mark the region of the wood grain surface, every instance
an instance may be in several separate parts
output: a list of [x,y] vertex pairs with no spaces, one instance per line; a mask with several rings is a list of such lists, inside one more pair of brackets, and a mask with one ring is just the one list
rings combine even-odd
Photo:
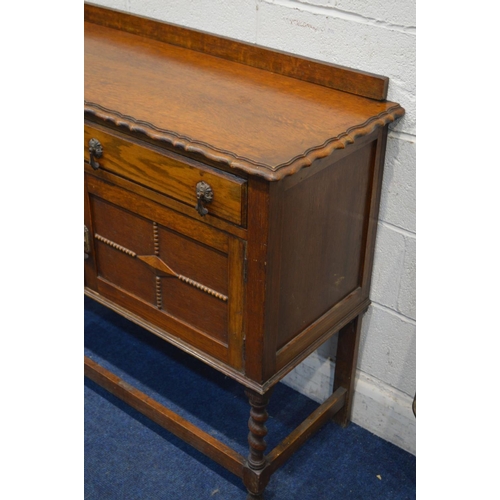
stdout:
[[87,22],[85,28],[85,110],[88,117],[117,125],[128,131],[141,133],[168,146],[191,154],[195,153],[238,170],[274,180],[293,173],[353,141],[357,137],[393,121],[405,112],[397,103],[369,99],[223,59],[210,55]]
[[159,21],[151,18],[130,14],[116,9],[104,9],[100,6],[85,4],[85,21],[143,36],[173,45],[182,47],[261,69],[295,78],[331,88],[378,100],[386,100],[389,80],[384,76],[291,54],[197,30]]
[[[146,147],[120,134],[114,133],[86,124],[84,128],[84,159],[89,162],[88,144],[92,138],[99,140],[103,150],[103,154],[99,161],[100,168],[147,187],[185,203],[191,208],[194,215],[197,202],[196,191],[196,184],[201,181],[207,182],[212,189],[214,194],[212,202],[207,207],[210,214],[239,225],[246,224],[245,218],[246,196],[246,181],[236,176],[219,171],[194,161],[176,157],[164,151],[158,151],[151,147]],[[185,210],[189,214],[189,207]]]

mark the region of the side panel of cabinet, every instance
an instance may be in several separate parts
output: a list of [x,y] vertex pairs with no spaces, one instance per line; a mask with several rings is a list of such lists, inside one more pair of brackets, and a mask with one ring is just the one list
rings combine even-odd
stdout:
[[367,306],[371,273],[385,145],[385,131],[380,130],[364,138],[357,143],[324,159],[309,170],[284,180],[280,209],[281,219],[279,240],[281,257],[279,265],[279,302],[272,317],[278,327],[275,339],[276,371],[292,365],[299,359],[303,358],[330,335],[354,313],[358,314]]
[[196,348],[238,370],[242,370],[243,342],[243,290],[244,242],[233,236],[196,221],[134,193],[105,182],[91,175],[86,175],[86,226],[90,233],[91,255],[86,260],[86,285],[101,295]]
[[367,306],[372,252],[380,186],[382,135],[377,131],[347,148],[338,151],[307,169],[277,182],[268,182],[254,178],[249,179],[248,204],[248,257],[246,367],[246,375],[259,383],[265,383],[280,373],[285,373],[295,366],[340,327]]

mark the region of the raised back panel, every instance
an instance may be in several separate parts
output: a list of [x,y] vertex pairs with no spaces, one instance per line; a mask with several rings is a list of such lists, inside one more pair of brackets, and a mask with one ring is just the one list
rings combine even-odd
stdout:
[[388,82],[387,77],[294,55],[223,37],[147,18],[93,5],[85,4],[85,21],[145,36],[163,42],[201,52],[269,71],[352,93],[374,99],[383,100],[387,98]]

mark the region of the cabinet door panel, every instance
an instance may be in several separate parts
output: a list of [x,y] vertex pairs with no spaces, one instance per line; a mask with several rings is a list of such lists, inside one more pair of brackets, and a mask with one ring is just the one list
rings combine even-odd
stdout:
[[[174,336],[238,369],[242,368],[242,353],[243,331],[242,320],[244,243],[233,236],[209,227],[137,195],[107,184],[95,177],[87,183],[92,232],[91,236],[95,277],[86,283],[95,283],[95,291],[127,308]],[[176,223],[169,225],[170,219]]]

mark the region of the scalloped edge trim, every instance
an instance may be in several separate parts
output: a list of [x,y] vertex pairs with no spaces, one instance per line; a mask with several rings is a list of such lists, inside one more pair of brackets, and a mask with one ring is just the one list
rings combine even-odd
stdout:
[[111,110],[92,102],[84,101],[84,114],[93,116],[102,121],[112,123],[115,127],[124,128],[131,132],[143,134],[152,140],[164,143],[175,148],[183,150],[187,153],[195,153],[217,163],[224,164],[230,168],[261,177],[269,181],[277,181],[288,175],[293,175],[303,168],[311,166],[314,161],[329,156],[335,149],[343,149],[358,138],[369,134],[379,127],[382,127],[405,115],[405,111],[398,103],[360,125],[352,127],[335,137],[327,140],[323,145],[308,149],[305,153],[296,156],[288,162],[273,166],[257,162],[248,158],[239,156],[229,151],[223,150],[204,142],[198,141],[171,131],[159,128],[148,122],[137,119],[131,116],[124,115],[117,111]]

